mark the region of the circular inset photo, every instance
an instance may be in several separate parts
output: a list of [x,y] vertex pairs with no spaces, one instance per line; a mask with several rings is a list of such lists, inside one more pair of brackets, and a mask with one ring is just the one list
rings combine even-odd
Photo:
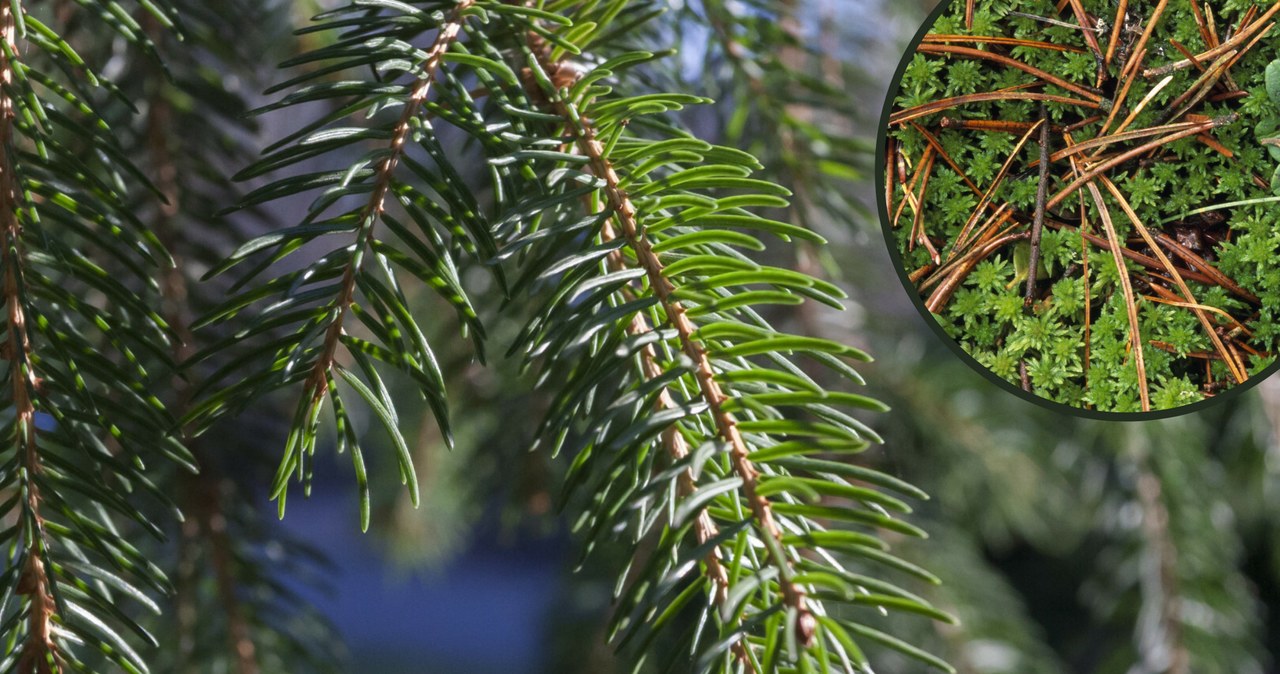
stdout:
[[1280,337],[1280,57],[1279,3],[1094,0],[1031,1],[955,0],[942,7],[899,69],[899,83],[886,107],[880,155],[884,230],[904,282],[936,325],[974,365],[1035,400],[1100,414],[1181,410],[1247,386],[1271,370]]

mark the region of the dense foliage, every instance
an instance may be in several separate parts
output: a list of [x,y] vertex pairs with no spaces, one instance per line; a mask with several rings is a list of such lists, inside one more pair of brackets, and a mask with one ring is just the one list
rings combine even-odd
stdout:
[[[891,67],[921,17],[894,1],[871,21],[834,21],[826,2],[551,3],[534,8],[495,3],[364,1],[348,7],[306,2],[102,2],[4,3],[7,142],[0,146],[20,190],[0,193],[10,220],[0,266],[6,277],[5,445],[0,452],[0,533],[6,542],[0,601],[4,671],[304,672],[391,670],[397,644],[353,642],[354,659],[312,604],[318,586],[351,582],[298,536],[309,527],[299,500],[352,501],[323,530],[361,529],[404,565],[449,557],[497,521],[523,532],[577,528],[541,661],[528,660],[519,672],[746,671],[922,672],[928,662],[962,672],[1264,672],[1273,658],[1278,580],[1273,403],[1252,397],[1184,419],[1120,426],[1063,418],[996,391],[937,346],[896,287],[885,293],[887,262],[862,203],[871,124],[858,115],[884,99],[876,62]],[[483,600],[466,595],[467,607],[423,601],[419,613],[456,621]],[[375,624],[389,608],[361,594],[355,615],[330,618]],[[501,651],[510,635],[485,635]]]
[[[11,553],[4,579],[5,669],[21,672],[144,671],[151,665],[241,672],[330,667],[326,627],[294,602],[281,577],[310,566],[305,548],[270,540],[251,504],[255,471],[230,471],[272,456],[279,468],[263,486],[282,516],[293,481],[309,496],[319,451],[350,455],[362,529],[372,526],[375,491],[386,491],[371,465],[392,466],[415,506],[420,494],[411,426],[425,408],[446,445],[454,440],[440,344],[471,340],[479,364],[491,344],[479,306],[526,323],[499,345],[535,373],[545,415],[535,448],[565,458],[562,490],[586,552],[619,542],[636,548],[617,574],[617,607],[608,640],[640,662],[650,657],[704,671],[853,671],[871,667],[866,647],[877,644],[945,670],[946,663],[876,627],[891,612],[950,622],[951,617],[899,586],[901,578],[937,579],[891,553],[890,540],[925,535],[904,519],[922,491],[851,459],[880,440],[861,415],[885,406],[848,388],[864,383],[855,365],[870,359],[854,347],[776,327],[807,301],[843,308],[844,292],[828,281],[762,260],[763,238],[822,246],[823,236],[784,219],[791,190],[756,176],[765,166],[749,152],[694,137],[676,113],[711,100],[656,85],[676,52],[661,48],[673,24],[657,4],[360,1],[321,12],[299,31],[304,43],[255,115],[289,114],[290,128],[231,178],[257,183],[240,197],[227,180],[254,134],[234,85],[265,42],[229,40],[243,25],[272,26],[277,8],[193,3],[5,8],[4,174],[12,180],[3,206],[11,420],[4,481]],[[288,393],[289,422],[281,453],[253,439],[252,412]],[[812,147],[825,176],[853,175],[842,139],[810,124],[793,128],[845,154]],[[178,621],[150,631],[122,597],[158,613],[162,596],[174,596]],[[135,542],[142,531],[158,536],[184,515],[178,546],[153,557]],[[255,234],[218,260],[231,214]],[[736,41],[735,13],[720,7],[714,21],[727,45]],[[280,223],[271,211],[300,197],[311,202]],[[179,465],[153,467],[153,454]]]

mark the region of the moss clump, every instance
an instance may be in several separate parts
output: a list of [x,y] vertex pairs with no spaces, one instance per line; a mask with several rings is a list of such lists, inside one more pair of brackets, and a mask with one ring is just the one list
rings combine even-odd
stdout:
[[[1115,4],[1106,0],[1082,0],[1088,34],[1069,5],[1059,14],[1052,2],[977,1],[971,25],[966,25],[964,0],[956,0],[935,23],[905,69],[889,123],[885,178],[891,240],[922,299],[946,332],[980,363],[1002,378],[1047,399],[1084,409],[1124,413],[1178,407],[1217,395],[1271,365],[1280,335],[1280,231],[1272,183],[1280,158],[1280,107],[1268,93],[1266,69],[1280,52],[1280,32],[1262,20],[1273,3],[1233,0],[1198,18],[1188,3],[1171,3],[1155,18],[1152,3],[1129,3],[1128,15],[1117,20]],[[1032,226],[1038,209],[1045,213],[1035,280],[1029,300],[1025,288]],[[1049,128],[1046,204],[1038,201],[1041,114]],[[1111,240],[1124,249],[1122,273],[1111,250]],[[1181,47],[1199,57],[1184,68]],[[1271,80],[1280,99],[1279,64]]]

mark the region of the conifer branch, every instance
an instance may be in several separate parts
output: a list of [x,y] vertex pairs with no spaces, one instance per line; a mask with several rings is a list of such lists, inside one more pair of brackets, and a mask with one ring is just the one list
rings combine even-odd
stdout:
[[[358,220],[360,224],[355,245],[365,251],[373,245],[376,225],[384,210],[384,203],[396,169],[413,128],[413,121],[427,100],[438,69],[445,54],[459,35],[464,21],[463,14],[476,0],[461,0],[440,27],[433,44],[423,60],[421,70],[395,127],[385,155],[376,168],[373,187]],[[358,271],[366,256],[358,253],[352,256],[342,278],[337,314],[327,328],[320,357],[318,358],[305,388],[310,397],[312,407],[319,406],[324,400],[332,374],[331,370],[343,330],[344,321],[355,299]]]
[[[664,273],[662,261],[640,229],[635,205],[620,184],[620,178],[609,161],[590,121],[571,112],[557,94],[551,104],[578,146],[578,150],[588,159],[590,172],[603,183],[602,188],[609,210],[618,223],[620,233],[642,269],[668,320],[678,333],[681,348],[693,363],[693,372],[703,399],[707,404],[721,438],[730,446],[733,469],[742,480],[742,491],[772,559],[781,572],[777,581],[786,605],[795,610],[795,625],[804,645],[812,645],[816,621],[805,599],[807,593],[790,580],[796,574],[781,545],[782,533],[775,522],[770,502],[756,493],[759,472],[748,457],[749,451],[742,437],[733,414],[725,409],[726,396],[716,378],[706,352],[694,336],[696,330],[683,305],[674,296],[676,288]],[[529,32],[527,39],[543,70],[553,83],[564,65],[549,60],[549,50],[540,36]],[[700,515],[698,528],[701,543],[715,535],[704,527],[710,518]],[[654,364],[651,345],[645,368],[650,379],[661,373]],[[708,562],[708,567],[714,578],[724,573],[720,564]],[[602,230],[602,238],[617,236],[610,227]],[[679,434],[674,423],[665,433]],[[665,392],[664,405],[670,406],[670,396]],[[681,449],[672,446],[673,454]],[[644,320],[637,314],[635,320]]]
[[39,381],[34,371],[32,347],[24,298],[22,228],[18,216],[21,192],[14,171],[14,103],[9,93],[19,53],[15,38],[16,26],[13,11],[23,9],[16,3],[5,3],[0,9],[0,37],[3,41],[3,50],[0,54],[0,79],[6,91],[0,93],[0,216],[3,220],[3,244],[4,288],[8,327],[4,352],[10,363],[11,401],[14,411],[17,450],[24,473],[21,524],[24,532],[22,566],[17,584],[18,592],[28,597],[27,631],[16,666],[18,672],[44,674],[61,670],[62,660],[52,635],[52,624],[57,611],[45,563],[46,534],[41,509],[41,490],[35,478],[44,471],[36,439],[35,398]]

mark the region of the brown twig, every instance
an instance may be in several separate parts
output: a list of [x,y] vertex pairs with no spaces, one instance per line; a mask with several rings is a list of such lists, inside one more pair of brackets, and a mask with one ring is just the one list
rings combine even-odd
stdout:
[[1118,42],[1119,36],[1123,32],[1125,21],[1127,14],[1128,0],[1120,0],[1114,22],[1112,28],[1112,32],[1104,58],[1104,66],[1109,67],[1114,55]]
[[1104,64],[1105,58],[1094,31],[1087,29],[1091,22],[1089,17],[1079,0],[1069,0],[1069,4],[1080,25],[1086,29],[1082,31],[1087,45],[1094,55],[1097,65],[1097,77],[1096,86],[1101,86],[1106,74]]
[[1015,241],[1023,240],[1029,237],[1029,232],[1005,234],[971,251],[962,258],[958,259],[953,267],[953,271],[943,280],[925,302],[926,309],[932,313],[940,313],[949,301],[954,292],[977,264],[1000,248]]
[[926,129],[913,122],[910,124],[914,130],[919,133],[925,140],[952,170],[956,172],[975,195],[982,196],[982,190],[968,177],[966,173],[946,151],[939,140],[931,133]]
[[1070,82],[1051,74],[1005,55],[970,48],[939,44],[922,44],[917,48],[918,53],[935,54],[950,54],[994,62],[1026,72],[1041,80],[1072,92],[1085,98],[1095,103],[1099,103],[1103,98],[1096,90]]
[[930,44],[937,43],[967,43],[990,44],[1025,47],[1072,53],[1085,53],[1082,49],[1047,42],[1000,36],[961,35],[941,34],[928,34],[923,38],[922,43]]
[[885,196],[886,214],[893,212],[893,195],[895,191],[895,179],[896,173],[894,163],[897,151],[897,140],[891,135],[886,135],[885,191]]
[[1112,223],[1109,211],[1096,184],[1088,181],[1087,186],[1099,211],[1107,237],[1112,246],[1113,260],[1116,266],[1126,307],[1130,330],[1130,342],[1134,356],[1139,389],[1140,402],[1142,411],[1150,411],[1150,403],[1146,371],[1136,305],[1129,272],[1119,251],[1122,247]]
[[[1045,207],[1047,196],[1049,157],[1049,131],[1048,114],[1046,106],[1042,102],[1040,111],[1039,160],[1039,181],[1037,189],[1035,214],[1030,239],[1030,251],[1024,299],[1024,307],[1029,309],[1033,303],[1039,264],[1041,239],[1045,217]],[[1078,4],[1078,0],[1073,0],[1073,6]]]
[[1011,90],[997,91],[971,94],[941,99],[895,112],[890,115],[890,124],[899,125],[912,120],[962,105],[1003,100],[1045,101],[1054,102],[1094,109],[1098,109],[1100,105],[1095,101],[1078,99],[1048,94]]
[[1122,72],[1131,77],[1136,73],[1147,53],[1146,46],[1168,4],[1168,0],[1160,0],[1148,18],[1143,32],[1131,50],[1130,61],[1125,66]]
[[916,199],[916,206],[912,228],[912,240],[918,242],[926,248],[932,260],[936,263],[940,262],[939,253],[925,231],[924,217],[926,194],[936,155],[930,155],[922,169],[923,176],[921,180],[919,193]]
[[[1149,270],[1156,271],[1163,269],[1160,261],[1123,246],[1120,252],[1123,257],[1141,265]],[[1210,285],[1222,285],[1213,278],[1205,274],[1179,267],[1179,272],[1183,278]],[[1111,245],[1106,239],[1082,230],[1078,230],[1081,236],[1090,244],[1101,250],[1111,252]],[[1046,225],[1055,230],[1070,229],[1077,229],[1073,226],[1047,218]],[[1230,287],[1222,286],[1228,290],[1234,292]],[[1157,240],[1163,235],[1156,233]]]
[[[1274,3],[1271,7],[1256,21],[1244,27],[1229,39],[1206,51],[1196,55],[1196,59],[1202,62],[1216,58],[1227,51],[1245,43],[1252,39],[1257,31],[1280,10],[1280,3]],[[1191,66],[1193,62],[1189,59],[1184,59],[1155,68],[1147,69],[1142,72],[1143,77],[1149,78],[1164,75]],[[1270,30],[1270,25],[1263,29],[1264,34]]]
[[972,242],[966,244],[967,251],[959,257],[953,257],[937,267],[936,271],[922,283],[918,286],[918,290],[923,291],[934,285],[947,276],[956,265],[966,260],[974,251],[974,246],[979,247],[994,239],[1008,233],[1011,228],[1019,226],[1017,222],[1002,231],[1001,227],[1015,216],[1009,204],[1001,204],[984,223],[976,229]]
[[930,159],[933,152],[932,146],[925,148],[924,154],[918,163],[910,179],[904,186],[904,199],[898,206],[891,220],[892,226],[896,228],[906,206],[910,205],[915,213],[923,207],[916,200],[915,189],[923,174],[926,166],[930,164]]
[[[1209,48],[1216,46],[1215,36],[1209,30],[1204,14],[1201,10],[1196,0],[1188,0],[1188,4],[1190,5],[1197,28],[1205,45]],[[1184,52],[1189,58],[1191,56],[1182,46],[1171,40],[1179,50]]]
[[1080,177],[1054,195],[1046,206],[1051,209],[1095,177],[1125,162],[1142,155],[1154,149],[1185,137],[1195,135],[1233,122],[1238,117],[1233,114],[1185,129],[1160,138],[1122,153],[1092,166],[1086,171],[1081,172]]
[[[1187,302],[1194,305],[1196,301],[1189,287],[1160,247],[1114,183],[1104,176],[1099,176],[1098,179],[1108,190],[1152,251],[1171,275],[1179,290]],[[1215,347],[1221,352],[1226,354],[1225,348],[1204,311],[1196,307],[1192,309],[1208,334]],[[1226,359],[1238,383],[1243,383],[1248,376],[1230,359]]]
[[[1002,120],[962,119],[943,116],[939,121],[940,126],[945,129],[950,129],[995,132],[1021,134],[1036,126],[1036,122],[1026,122]],[[1057,134],[1063,131],[1062,127],[1051,124],[1050,129]]]
[[947,259],[952,258],[964,248],[971,230],[981,216],[987,205],[991,200],[1022,149],[1036,130],[1043,127],[1048,121],[1042,119],[1027,130],[1015,145],[990,184],[964,226],[958,234]]

